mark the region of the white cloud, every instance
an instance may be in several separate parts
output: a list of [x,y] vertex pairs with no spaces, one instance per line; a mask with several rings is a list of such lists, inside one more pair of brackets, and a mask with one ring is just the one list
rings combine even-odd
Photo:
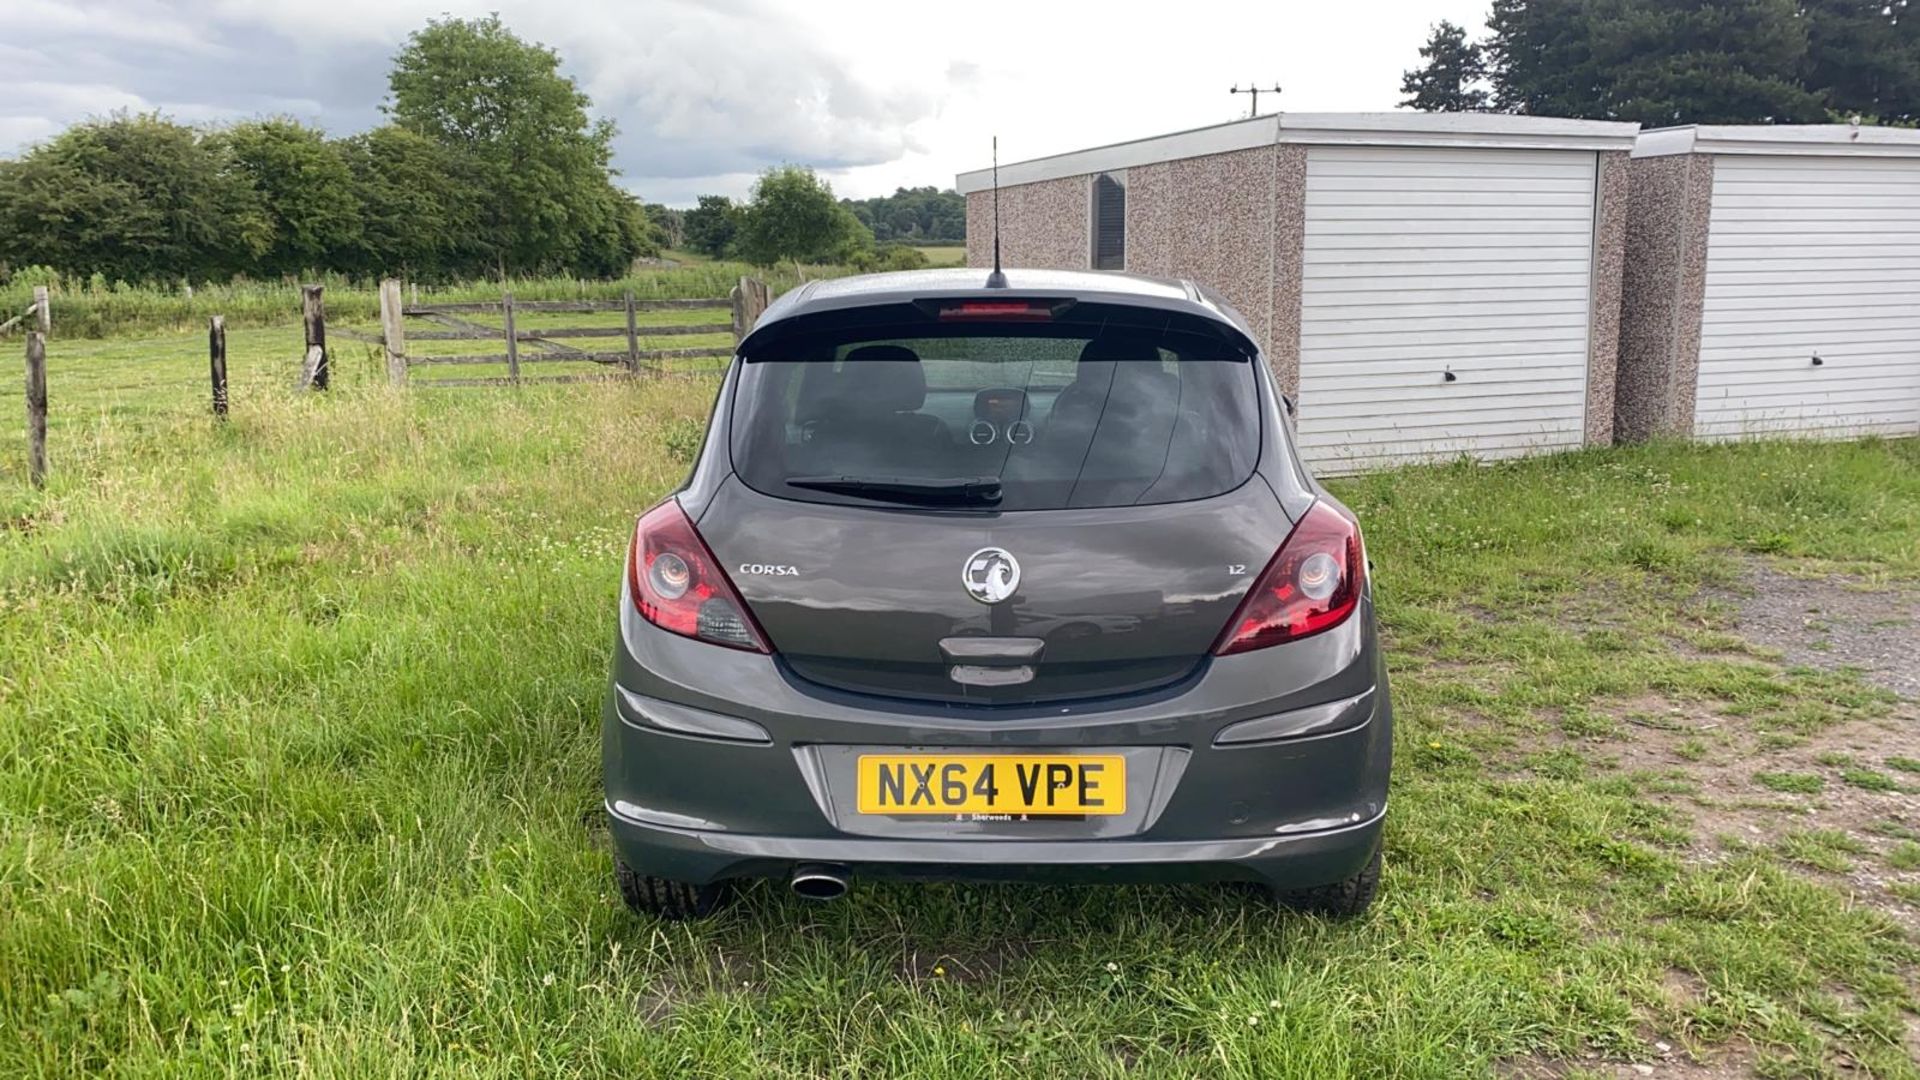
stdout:
[[[210,6],[212,16],[233,25],[249,25],[271,30],[291,42],[311,48],[396,43],[428,20],[464,5],[406,0],[326,0],[320,3],[296,3],[283,0],[220,0]],[[465,5],[474,8],[473,14],[485,14],[499,6]]]
[[63,126],[49,117],[29,115],[0,116],[0,146],[26,146],[50,137],[59,131]]
[[578,28],[555,22],[542,29],[580,71],[598,110],[619,120],[629,143],[651,143],[669,153],[649,171],[668,176],[709,174],[733,166],[757,166],[780,160],[831,164],[885,161],[910,149],[909,125],[938,109],[936,89],[862,70],[854,59],[837,54],[816,31],[767,4],[739,5],[728,10],[671,1],[623,9],[624,18],[589,20]]
[[621,186],[648,202],[661,202],[673,206],[693,206],[700,195],[722,195],[739,201],[746,198],[758,176],[756,172],[744,171],[710,176],[679,177],[625,176],[620,178]]
[[19,82],[10,86],[8,92],[10,106],[29,112],[40,111],[55,117],[76,118],[91,115],[102,115],[119,110],[141,112],[153,109],[152,103],[144,97],[116,86],[100,83],[73,83],[42,79]]
[[12,0],[7,24],[16,30],[30,28],[36,40],[72,36],[138,44],[200,54],[216,51],[193,19],[177,11],[177,6],[149,0]]

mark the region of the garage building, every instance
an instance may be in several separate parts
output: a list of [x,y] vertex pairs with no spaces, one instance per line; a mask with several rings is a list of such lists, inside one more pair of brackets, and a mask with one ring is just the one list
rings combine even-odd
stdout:
[[[1001,166],[998,214],[1005,265],[1114,270],[1192,279],[1219,292],[1251,322],[1285,391],[1298,398],[1297,432],[1303,451],[1318,467],[1335,471],[1467,455],[1487,459],[1612,442],[1621,262],[1626,230],[1627,170],[1636,124],[1493,115],[1287,113]],[[968,263],[991,265],[993,217],[990,169],[957,178],[968,199]]]
[[1644,132],[1634,150],[1617,421],[1621,438],[1673,435],[1720,439],[1776,433],[1822,437],[1920,432],[1920,131],[1848,125],[1690,126]]

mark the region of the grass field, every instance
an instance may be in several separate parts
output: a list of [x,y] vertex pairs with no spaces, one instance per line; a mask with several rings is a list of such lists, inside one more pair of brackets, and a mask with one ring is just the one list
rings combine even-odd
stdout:
[[[229,327],[266,327],[298,320],[301,307],[300,283],[289,281],[200,285],[190,297],[183,287],[77,281],[54,281],[51,300],[56,333],[67,338],[103,338],[157,331],[201,329],[211,315],[225,315]],[[641,300],[724,297],[743,275],[765,280],[776,295],[801,280],[846,273],[842,267],[796,267],[790,263],[768,269],[671,252],[668,257],[682,266],[641,270],[621,280],[584,281],[567,278],[517,279],[506,284],[519,300],[620,299],[630,290]],[[321,278],[329,319],[372,324],[378,317],[377,283],[329,276]],[[423,302],[498,301],[504,285],[481,281],[408,289],[409,302],[416,293]],[[32,301],[34,283],[20,278],[0,287],[0,322],[24,310]]]
[[953,244],[949,245],[932,245],[916,246],[917,250],[928,259],[929,266],[934,268],[949,267],[957,267],[966,265],[966,249],[964,244]]
[[[623,553],[633,516],[679,481],[716,384],[708,377],[542,388],[391,392],[374,357],[342,356],[332,395],[291,392],[298,329],[284,325],[233,333],[234,417],[222,426],[205,415],[204,350],[198,334],[54,343],[52,482],[43,494],[24,485],[17,384],[0,400],[0,848],[0,1077],[793,1076],[1631,1076],[1630,1061],[1679,1076],[1915,1077],[1920,847],[1915,709],[1854,671],[1794,663],[1738,634],[1739,590],[1757,574],[1849,582],[1855,599],[1920,582],[1920,443],[1647,447],[1501,465],[1412,469],[1338,484],[1367,525],[1401,726],[1383,895],[1371,918],[1349,926],[1281,916],[1249,896],[1220,890],[860,885],[844,903],[816,907],[759,886],[713,923],[665,926],[630,917],[612,893],[599,800],[597,722]],[[1851,808],[1859,827],[1822,828],[1823,815]]]

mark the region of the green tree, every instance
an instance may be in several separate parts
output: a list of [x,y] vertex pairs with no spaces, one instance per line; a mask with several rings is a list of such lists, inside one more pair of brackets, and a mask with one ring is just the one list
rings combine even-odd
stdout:
[[223,278],[249,268],[270,247],[273,228],[254,190],[218,143],[156,114],[119,114],[74,125],[0,171],[0,260],[15,265],[45,265],[73,275],[101,274],[123,280]]
[[872,245],[872,234],[834,197],[830,186],[807,167],[788,165],[766,170],[754,185],[750,200],[742,214],[737,240],[738,251],[746,260],[762,267],[786,260],[802,262],[847,262]]
[[703,195],[698,198],[696,207],[683,212],[683,226],[686,245],[690,250],[718,258],[727,255],[731,251],[739,226],[740,210],[729,197],[717,195]]
[[954,191],[927,186],[915,188],[899,188],[891,195],[859,200],[841,200],[859,221],[872,231],[877,242],[906,241],[918,242],[939,241],[965,241],[965,199]]
[[659,203],[649,203],[644,206],[645,212],[659,235],[660,241],[665,247],[678,250],[683,248],[686,242],[685,225],[685,212]]
[[659,251],[661,227],[634,196],[615,185],[609,163],[612,126],[589,119],[587,98],[562,74],[553,51],[520,40],[491,18],[429,22],[396,55],[387,106],[395,122],[351,138],[329,141],[322,132],[282,117],[248,121],[207,135],[157,115],[119,115],[76,125],[14,161],[0,161],[0,265],[42,265],[79,277],[97,273],[125,280],[202,279],[326,270],[432,278],[552,271],[613,275],[627,272],[636,256]]
[[631,270],[635,258],[659,253],[659,235],[639,199],[608,184],[603,186],[591,202],[576,212],[576,227],[571,231],[569,247],[562,253],[562,264],[572,272],[595,277],[621,277]]
[[335,144],[353,180],[361,221],[358,250],[337,267],[372,276],[398,275],[420,280],[439,280],[487,273],[493,268],[490,251],[471,241],[485,196],[459,158],[433,139],[398,126],[384,125]]
[[1920,123],[1920,7],[1907,0],[1802,0],[1802,14],[1808,29],[1808,49],[1800,72],[1803,85],[1821,95],[1828,110],[1838,119],[1858,115],[1877,122],[1909,125]]
[[352,175],[337,146],[327,142],[322,132],[283,117],[236,124],[215,136],[230,157],[237,172],[251,185],[272,228],[271,244],[255,263],[260,272],[279,276],[346,266],[361,246],[361,208]]
[[1813,122],[1827,118],[1822,99],[1797,81],[1807,50],[1807,30],[1793,0],[1493,0],[1486,51],[1498,106],[1507,111],[1543,115],[1636,121],[1651,127],[1681,123]]
[[1465,30],[1445,19],[1432,27],[1428,42],[1418,50],[1425,63],[1403,74],[1402,92],[1407,95],[1399,104],[1426,112],[1461,112],[1486,110],[1490,99],[1488,91],[1482,86],[1487,74],[1486,63],[1480,46],[1467,40]]
[[491,251],[501,274],[548,269],[591,255],[596,262],[611,262],[601,245],[635,238],[621,194],[611,186],[609,164],[613,125],[588,118],[589,99],[559,69],[559,56],[549,48],[517,38],[495,15],[479,19],[440,19],[413,34],[394,59],[387,110],[398,125],[436,140],[465,160],[486,196],[476,221],[478,241]]

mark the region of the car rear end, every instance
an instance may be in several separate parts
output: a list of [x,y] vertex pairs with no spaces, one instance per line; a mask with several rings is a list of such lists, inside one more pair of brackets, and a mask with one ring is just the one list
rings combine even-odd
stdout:
[[[809,895],[837,895],[854,876],[912,876],[1095,881],[1249,880],[1305,898],[1370,891],[1387,797],[1391,714],[1358,523],[1296,463],[1280,399],[1249,335],[1229,309],[1189,288],[1117,276],[1013,273],[1007,289],[981,290],[974,275],[894,275],[827,286],[771,309],[725,377],[703,452],[686,487],[641,518],[630,557],[604,725],[606,800],[629,900],[674,915],[711,907],[715,883],[748,876],[788,879]],[[645,902],[667,887],[676,904]]]

